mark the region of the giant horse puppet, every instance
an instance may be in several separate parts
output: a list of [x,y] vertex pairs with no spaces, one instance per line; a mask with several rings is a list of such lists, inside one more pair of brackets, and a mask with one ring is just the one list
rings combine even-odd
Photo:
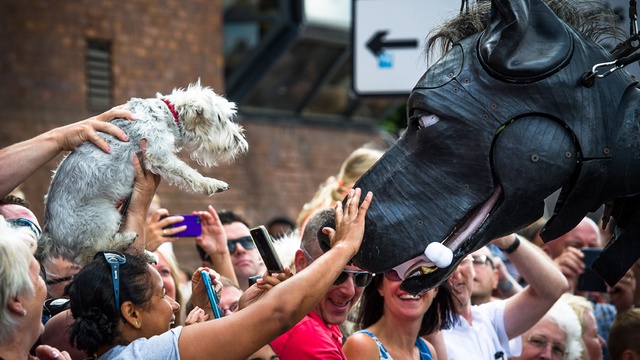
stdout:
[[[610,53],[559,18],[542,0],[492,0],[484,30],[455,42],[451,47],[420,79],[407,100],[408,126],[401,138],[354,186],[375,194],[367,215],[364,241],[353,261],[355,265],[375,273],[395,268],[404,279],[402,288],[414,294],[441,285],[466,255],[496,238],[519,230],[542,217],[546,197],[562,188],[553,214],[540,235],[546,241],[557,238],[572,229],[588,213],[605,204],[605,213],[615,217],[617,238],[611,242],[593,266],[609,284],[615,284],[640,256],[640,93],[634,78],[624,70],[610,71],[605,78],[602,74],[615,66],[596,67],[596,72],[588,73],[597,65],[614,61]],[[448,252],[449,261],[437,251]],[[321,239],[321,245],[326,248],[327,237]]]

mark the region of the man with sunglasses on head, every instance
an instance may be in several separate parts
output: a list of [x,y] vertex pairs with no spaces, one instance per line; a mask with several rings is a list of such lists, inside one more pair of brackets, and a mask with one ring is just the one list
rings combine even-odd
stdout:
[[[47,295],[47,299],[66,297],[64,290],[66,286],[70,283],[74,276],[79,270],[80,266],[70,261],[57,257],[47,259],[43,259],[41,253],[35,253],[36,258],[42,265],[46,275]],[[8,195],[0,199],[0,214],[12,225],[33,233],[38,239],[42,232],[36,217],[30,209],[30,204],[25,200],[13,195]],[[35,251],[34,247],[31,251]]]
[[478,305],[492,301],[511,297],[523,289],[511,276],[508,272],[501,259],[494,257],[488,246],[485,246],[480,249],[472,253],[473,265],[475,271],[475,275],[471,300],[472,305]]
[[217,215],[221,224],[223,225],[227,240],[227,248],[212,252],[208,252],[198,245],[198,250],[203,261],[203,265],[218,271],[218,267],[224,261],[228,252],[239,287],[244,291],[250,286],[249,279],[254,276],[261,276],[267,270],[260,255],[256,248],[250,233],[250,229],[248,223],[239,215],[229,210],[217,211]]
[[[364,271],[353,265],[347,265],[341,274],[312,311],[302,320],[287,332],[271,342],[272,348],[281,360],[296,359],[347,359],[342,349],[342,334],[339,327],[346,319],[350,310],[360,297],[364,289],[371,281],[374,274]],[[300,248],[296,252],[294,261],[296,272],[302,271],[316,259],[323,254],[319,244],[317,235],[326,221],[334,217],[334,208],[324,208],[315,212],[310,218],[305,227],[302,237]]]
[[[42,232],[38,220],[35,215],[30,209],[29,202],[19,197],[12,195],[8,195],[0,198],[0,215],[4,217],[12,226],[34,234],[36,239],[38,239]],[[31,251],[35,254],[37,244],[29,241]]]

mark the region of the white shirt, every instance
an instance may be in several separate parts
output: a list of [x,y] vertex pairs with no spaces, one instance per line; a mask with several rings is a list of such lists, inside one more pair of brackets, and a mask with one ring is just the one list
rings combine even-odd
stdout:
[[443,331],[444,340],[450,360],[463,360],[476,359],[491,360],[496,359],[505,360],[509,357],[515,357],[520,355],[522,348],[520,335],[509,342],[504,324],[505,301],[498,300],[483,304],[472,306],[472,325],[463,317],[458,314],[459,323],[451,329]]

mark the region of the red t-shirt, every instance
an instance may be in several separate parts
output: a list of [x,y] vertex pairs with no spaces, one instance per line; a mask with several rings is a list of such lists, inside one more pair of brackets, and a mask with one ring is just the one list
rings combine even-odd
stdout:
[[321,318],[313,311],[312,311],[292,328],[288,331],[273,341],[270,344],[277,356],[282,360],[313,359],[347,359],[342,349],[342,335],[338,325],[333,325],[327,326]]

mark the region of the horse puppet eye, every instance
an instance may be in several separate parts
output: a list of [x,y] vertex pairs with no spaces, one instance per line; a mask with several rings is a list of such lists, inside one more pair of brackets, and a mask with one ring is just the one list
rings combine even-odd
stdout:
[[438,116],[431,114],[418,114],[413,117],[416,118],[418,130],[431,126],[435,124],[440,120]]

